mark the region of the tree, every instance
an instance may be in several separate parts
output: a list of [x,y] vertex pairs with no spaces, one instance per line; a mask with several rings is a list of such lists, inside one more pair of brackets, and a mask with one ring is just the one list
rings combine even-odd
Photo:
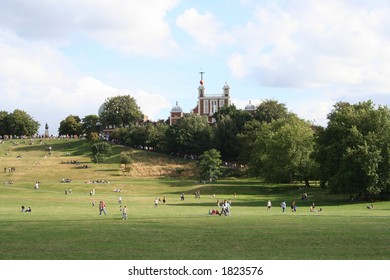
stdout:
[[213,115],[216,121],[213,132],[213,145],[216,149],[220,151],[222,158],[227,161],[237,161],[242,147],[238,140],[237,135],[241,132],[244,127],[245,123],[253,118],[248,112],[242,110],[238,110],[233,104],[232,106],[226,107],[221,108],[218,112]]
[[335,193],[353,193],[364,195],[367,200],[371,195],[389,191],[390,185],[390,110],[386,107],[378,106],[378,109],[371,101],[367,101],[352,105],[348,103],[336,103],[333,110],[328,116],[328,125],[324,130],[320,132],[317,141],[316,158],[320,166],[320,175],[321,185],[328,188]]
[[81,120],[79,116],[69,115],[69,116],[64,119],[66,120],[61,121],[60,124],[58,132],[59,132],[59,135],[81,135],[82,133],[82,131]]
[[285,118],[290,114],[285,106],[286,105],[275,100],[271,100],[269,99],[264,101],[256,108],[256,111],[254,117],[257,120],[262,123],[269,123],[273,120],[276,120],[281,118]]
[[10,114],[6,117],[6,121],[8,132],[8,134],[13,135],[20,135],[18,136],[24,135],[31,136],[37,133],[38,130],[40,125],[39,122],[36,121],[29,115],[24,111],[16,109]]
[[259,130],[261,126],[260,122],[254,119],[253,120],[246,122],[242,130],[237,136],[237,140],[239,144],[240,149],[240,153],[238,158],[240,162],[246,163],[250,162],[254,147],[254,144],[256,140],[256,134],[258,130]]
[[149,132],[148,139],[148,143],[147,141],[148,146],[153,147],[154,150],[158,152],[165,152],[166,150],[166,133],[169,127],[170,126],[164,123],[158,123],[154,125],[153,124],[153,129]]
[[126,174],[124,173],[129,173],[130,171],[130,167],[126,166],[129,164],[132,164],[133,161],[129,153],[121,153],[120,161],[122,165],[123,163],[124,165],[123,173]]
[[106,99],[105,103],[103,105],[103,109],[99,117],[101,122],[106,126],[110,125],[116,127],[125,127],[129,126],[134,123],[141,120],[142,116],[143,115],[134,98],[129,95],[122,95]]
[[202,178],[205,179],[214,181],[215,180],[222,174],[222,169],[221,165],[222,163],[221,156],[219,151],[215,149],[210,149],[212,150],[205,151],[200,157],[198,165],[199,165],[200,170]]
[[99,125],[98,127],[99,117],[96,115],[91,114],[93,115],[88,115],[83,118],[82,121],[81,125],[82,133],[86,134],[87,136],[87,138],[89,138],[91,133],[96,132],[94,133],[99,133]]
[[210,148],[211,134],[211,128],[209,124],[206,116],[190,115],[183,118],[179,120],[172,126],[168,129],[166,134],[167,140],[167,146],[168,152],[183,154],[201,155],[202,153]]
[[90,133],[87,137],[88,140],[92,142],[96,142],[99,141],[100,138],[98,133],[94,132]]
[[8,116],[8,112],[4,111],[0,111],[0,136],[8,135],[9,133],[8,125],[7,121]]
[[237,161],[240,149],[240,145],[239,145],[237,137],[238,129],[235,120],[228,115],[222,115],[219,120],[214,129],[213,138],[213,143],[216,149],[221,151],[222,156],[225,161]]
[[108,142],[100,142],[96,143],[91,146],[92,154],[92,161],[95,163],[99,163],[104,161],[106,159],[104,158],[110,157],[112,153],[111,146]]
[[254,175],[263,177],[266,181],[285,183],[295,180],[304,180],[307,186],[309,186],[309,177],[313,174],[313,170],[315,166],[312,156],[314,149],[314,133],[309,123],[300,119],[295,115],[291,114],[288,118],[282,118],[262,125],[256,136],[256,141],[254,147],[250,169]]

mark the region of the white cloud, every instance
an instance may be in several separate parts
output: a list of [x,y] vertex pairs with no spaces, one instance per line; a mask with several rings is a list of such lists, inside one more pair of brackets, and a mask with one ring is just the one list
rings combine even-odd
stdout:
[[169,117],[169,111],[173,104],[167,100],[164,96],[158,94],[146,92],[141,90],[139,90],[129,94],[135,98],[143,113],[149,117],[149,120],[157,121],[160,112],[166,112],[166,114],[163,114],[165,119]]
[[165,1],[155,0],[135,0],[131,1],[123,0],[112,1],[104,0],[71,0],[63,2],[43,0],[30,1],[16,0],[3,0],[0,4],[0,25],[4,29],[13,31],[20,37],[37,40],[67,42],[78,36],[92,38],[102,44],[129,54],[153,56],[167,56],[175,52],[178,47],[174,41],[169,26],[165,21],[166,14],[177,5],[178,0],[169,0]]
[[168,108],[170,103],[161,95],[136,90],[133,95],[129,89],[119,89],[109,85],[87,74],[81,72],[70,63],[66,57],[45,43],[23,40],[8,32],[0,32],[0,83],[1,105],[0,110],[11,112],[15,109],[24,110],[41,123],[41,131],[45,123],[49,123],[50,133],[56,134],[61,120],[71,114],[83,117],[90,114],[97,114],[100,106],[106,98],[123,94],[129,94],[135,98],[142,111],[152,118],[158,115],[160,111]]
[[185,31],[200,45],[213,50],[221,43],[232,42],[232,38],[229,33],[222,30],[223,24],[216,19],[211,13],[207,11],[203,14],[201,14],[194,8],[187,9],[183,14],[178,16],[176,22],[177,26]]
[[232,55],[231,55],[227,62],[229,67],[231,70],[233,76],[239,79],[243,78],[248,74],[246,68],[247,70],[246,65],[245,56],[244,56],[240,54],[234,54]]
[[267,6],[259,6],[253,14],[253,19],[245,25],[235,29],[232,33],[236,41],[240,42],[239,50],[232,54],[228,63],[232,73],[237,78],[255,78],[259,84],[266,86],[335,89],[334,94],[342,92],[346,95],[364,94],[373,91],[377,93],[387,94],[390,90],[390,82],[388,78],[390,74],[390,30],[386,27],[390,25],[390,10],[389,5],[382,1],[360,3],[349,1],[303,1],[297,0],[278,5],[274,2]]

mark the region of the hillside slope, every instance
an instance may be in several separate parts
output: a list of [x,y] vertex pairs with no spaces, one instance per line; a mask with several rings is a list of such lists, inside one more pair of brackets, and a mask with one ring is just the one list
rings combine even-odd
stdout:
[[[44,181],[58,181],[64,178],[70,178],[73,180],[94,180],[99,178],[107,180],[114,180],[120,177],[154,177],[158,176],[185,177],[193,177],[196,173],[196,166],[195,162],[152,152],[133,149],[118,145],[112,145],[113,155],[102,163],[96,164],[91,161],[91,154],[90,143],[85,140],[73,139],[69,140],[65,140],[43,139],[45,140],[13,140],[5,141],[0,144],[0,178],[1,182],[46,180]],[[124,166],[120,164],[120,155],[123,151],[130,154],[133,162],[130,166],[130,172],[126,173],[123,172]],[[51,152],[48,150],[51,146]]]

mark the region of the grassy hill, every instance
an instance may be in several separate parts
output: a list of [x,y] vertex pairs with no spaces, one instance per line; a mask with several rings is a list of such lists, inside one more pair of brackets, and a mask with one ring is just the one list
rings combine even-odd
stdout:
[[[90,148],[88,142],[83,140],[36,140],[31,144],[28,139],[0,143],[0,237],[0,259],[390,259],[390,202],[374,202],[374,210],[367,209],[367,203],[349,201],[349,197],[344,195],[330,195],[316,187],[304,190],[298,185],[265,184],[255,179],[224,179],[212,184],[196,184],[192,176],[196,170],[193,162],[144,151],[138,151],[119,146],[114,146],[114,155],[102,164],[93,164],[90,160]],[[209,209],[218,208],[217,199],[232,199],[232,216],[214,216],[206,215]],[[118,159],[121,151],[130,151],[134,160],[129,176],[124,176]],[[289,206],[294,199],[297,203],[298,211],[282,213],[279,205],[284,199]],[[118,200],[119,195],[129,210],[129,220],[122,220]],[[92,202],[106,201],[108,214],[100,216],[97,206],[92,206]],[[322,213],[308,211],[312,202],[323,209]],[[154,199],[166,197],[166,205],[154,206]],[[20,212],[21,205],[33,208],[31,213]],[[272,211],[266,211],[267,200],[273,201]],[[300,199],[303,192],[307,192],[309,198],[306,202]],[[195,199],[194,194],[198,189],[201,194],[201,199]],[[71,183],[61,183],[62,178],[71,178]],[[40,189],[34,190],[35,181],[40,181]],[[69,161],[79,161],[81,165],[66,163]],[[185,201],[180,200],[181,193],[185,193]],[[51,156],[45,149],[52,146]],[[96,195],[89,195],[94,188]],[[92,182],[104,180],[108,183]],[[10,166],[16,170],[9,172]],[[181,178],[178,173],[186,173]],[[120,193],[113,191],[121,188]]]
[[[130,173],[125,175],[133,177],[178,176],[178,169],[183,177],[193,176],[196,169],[194,162],[178,158],[141,150],[135,150],[125,147],[117,145],[112,146],[113,150],[113,155],[102,164],[93,164],[90,159],[91,153],[90,143],[85,140],[37,140],[33,141],[27,140],[19,140],[17,141],[6,141],[0,147],[1,159],[3,163],[2,168],[15,167],[16,172],[6,172],[0,179],[11,180],[16,182],[29,181],[56,182],[63,178],[70,178],[73,180],[93,180],[98,178],[112,181],[113,182],[122,180],[124,175],[120,163],[120,156],[121,152],[126,152],[130,153],[133,160]],[[51,154],[46,150],[51,146]],[[80,164],[71,164],[72,161],[76,161]],[[88,165],[88,168],[82,168],[83,165]]]

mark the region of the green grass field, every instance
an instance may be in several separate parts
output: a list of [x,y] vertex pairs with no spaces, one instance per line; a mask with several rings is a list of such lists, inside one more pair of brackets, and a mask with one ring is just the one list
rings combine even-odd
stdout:
[[[366,202],[350,202],[348,195],[330,195],[316,187],[307,190],[309,201],[300,201],[302,191],[299,185],[278,185],[266,184],[254,179],[225,179],[212,184],[196,184],[195,180],[167,176],[163,177],[124,176],[119,165],[119,153],[126,148],[117,146],[114,150],[114,156],[102,164],[91,164],[89,156],[89,144],[83,140],[45,140],[42,144],[36,139],[32,145],[19,139],[16,144],[12,140],[0,145],[0,238],[0,259],[60,259],[142,259],[175,259],[259,259],[272,260],[345,259],[390,260],[390,202],[374,202],[374,210],[368,210]],[[137,150],[134,154],[135,164],[141,166],[137,173],[163,167],[174,175],[176,167],[185,164],[182,160],[174,159]],[[217,208],[216,199],[232,199],[232,216],[207,216],[208,209]],[[122,204],[128,207],[129,220],[122,220],[118,202],[118,194],[113,189],[121,189]],[[288,207],[287,212],[282,214],[279,204],[284,199],[288,205],[296,199],[298,208],[296,213],[292,213]],[[108,215],[99,216],[98,206],[92,207],[92,200],[106,200]],[[60,164],[69,160],[79,160],[81,165],[86,164],[90,167],[84,170],[73,164]],[[313,202],[323,209],[323,213],[311,213],[308,206]],[[167,204],[154,207],[154,199],[166,196]],[[106,184],[90,184],[85,181],[98,179],[107,180]],[[275,206],[267,213],[265,205],[269,198]],[[22,205],[33,208],[31,213],[24,213],[20,211]],[[45,150],[45,144],[54,147],[50,157]],[[60,183],[61,178],[72,178],[72,183]],[[195,199],[193,193],[200,189],[201,199]],[[39,190],[34,190],[34,182],[41,181]],[[183,191],[186,196],[185,201],[180,201],[180,195]],[[91,189],[97,190],[94,196],[89,195]],[[153,159],[160,166],[150,166]],[[8,167],[15,167],[15,172],[8,172]],[[65,190],[72,189],[72,194],[65,195]],[[237,192],[237,198],[233,199],[233,192]]]

